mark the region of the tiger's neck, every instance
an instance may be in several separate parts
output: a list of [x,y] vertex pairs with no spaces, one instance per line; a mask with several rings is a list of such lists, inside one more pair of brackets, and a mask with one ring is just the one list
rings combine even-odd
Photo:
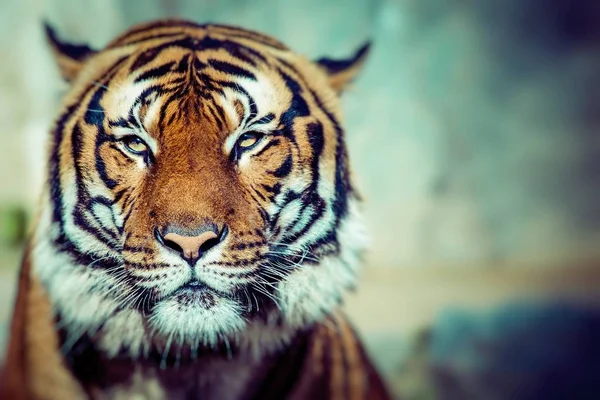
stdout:
[[308,331],[299,332],[290,343],[279,351],[274,353],[264,353],[259,356],[243,351],[238,351],[231,354],[203,354],[193,359],[182,360],[170,359],[165,365],[160,356],[134,360],[127,357],[108,358],[103,352],[96,349],[92,343],[80,343],[68,358],[68,363],[77,380],[91,397],[101,399],[136,398],[157,399],[216,399],[267,398],[273,390],[283,396],[292,389],[300,373],[299,367],[303,365],[310,354],[309,348],[312,342],[315,328]]

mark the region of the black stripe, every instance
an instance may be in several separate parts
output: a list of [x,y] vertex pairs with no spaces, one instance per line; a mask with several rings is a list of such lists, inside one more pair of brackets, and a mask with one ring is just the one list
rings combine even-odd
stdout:
[[[187,21],[162,20],[147,24],[140,27],[131,29],[115,39],[112,46],[123,46],[131,43],[126,40],[138,34],[148,31],[149,36],[140,41],[151,39],[155,37],[159,37],[164,34],[153,32],[152,31],[162,28],[183,28],[187,27],[192,28],[202,28],[202,25],[193,22]],[[176,33],[182,34],[181,30]]]
[[[101,196],[95,196],[91,201],[88,207],[92,212],[94,218],[98,223],[107,233],[110,232],[112,240],[118,241],[120,236],[123,232],[123,227],[118,226],[113,210],[113,202],[109,199],[105,197]],[[94,206],[99,204],[107,208],[110,213],[111,218],[114,230],[109,227],[102,225],[98,215],[96,213],[96,208]]]
[[258,115],[258,111],[255,101],[249,93],[238,84],[233,82],[217,80],[216,83],[221,85],[221,86],[229,88],[242,95],[247,98],[250,110],[250,114],[248,118],[244,119],[253,118],[251,117]]
[[[320,159],[324,146],[324,137],[323,128],[320,123],[312,123],[307,126],[306,134],[312,149],[311,172],[311,182],[302,195],[302,205],[300,209],[298,217],[288,226],[286,230],[294,233],[290,235],[285,235],[281,242],[287,243],[291,243],[298,239],[306,233],[314,223],[324,215],[324,210],[327,204],[318,194],[318,185],[320,178],[320,166],[319,168]],[[308,220],[306,214],[310,215],[309,220],[298,230],[298,223]]]
[[215,102],[206,102],[206,108],[209,114],[213,119],[217,125],[219,131],[223,131],[225,123],[225,111],[220,105]]
[[206,37],[196,42],[195,49],[199,51],[210,50],[223,50],[233,57],[254,66],[258,65],[255,60],[256,58],[264,63],[268,64],[266,59],[260,53],[249,47],[243,45],[243,44],[229,40],[223,39],[216,39],[207,35]]
[[[93,235],[114,251],[118,245],[117,238],[114,232],[109,231],[102,226],[98,228],[91,225],[85,215],[90,213],[93,208],[93,201],[86,190],[84,173],[89,177],[91,171],[86,171],[84,166],[81,163],[80,158],[83,152],[83,144],[82,146],[83,134],[80,124],[78,122],[74,127],[71,133],[72,149],[72,154],[76,184],[76,193],[77,203],[72,212],[73,222],[81,229]],[[98,88],[94,94],[93,99],[100,93],[106,92],[102,88]],[[97,164],[100,157],[97,153],[97,148],[95,148]]]
[[[167,268],[171,266],[170,264],[164,263],[144,263],[144,264],[126,261],[126,265],[129,267],[137,269],[144,269],[148,270],[150,269]],[[142,279],[149,279],[147,278],[139,278]]]
[[259,44],[274,48],[280,50],[288,50],[286,46],[271,37],[252,31],[230,26],[217,24],[212,24],[204,26],[212,33],[219,34],[231,38],[235,38],[249,40],[253,41]]
[[275,177],[280,178],[284,178],[288,176],[292,169],[293,165],[292,157],[289,153],[284,161],[275,171],[271,172]]
[[243,266],[247,266],[258,262],[264,259],[260,256],[258,257],[247,258],[235,261],[216,261],[205,264],[206,265],[212,265],[229,266],[234,267]]
[[[288,232],[294,232],[291,234],[286,234],[281,240],[282,243],[292,243],[306,234],[317,220],[319,220],[323,215],[327,204],[316,192],[312,192],[305,201],[303,199],[303,205],[298,217],[294,220],[286,230]],[[302,226],[303,227],[298,226],[299,222],[307,220]],[[304,214],[309,214],[310,216],[308,220]]]
[[282,76],[292,96],[290,105],[286,111],[282,113],[279,119],[280,122],[283,126],[282,133],[287,137],[291,139],[294,144],[296,143],[293,126],[296,118],[310,115],[309,107],[302,95],[302,89],[299,84],[288,75],[281,70],[278,71]]
[[260,201],[257,201],[256,197],[254,200],[258,203],[267,201],[267,198],[259,191],[253,186],[251,186],[251,188],[253,191],[253,193],[252,194],[257,196],[258,198],[259,196]]
[[258,241],[254,242],[248,242],[244,243],[244,242],[232,245],[231,248],[233,250],[242,250],[249,249],[262,246],[265,244],[265,241]]
[[[171,93],[168,97],[165,98],[159,112],[159,117],[157,123],[160,132],[164,131],[165,128],[170,125],[176,116],[176,113],[173,113],[170,118],[167,125],[163,124],[166,117],[166,113],[168,108],[172,102],[180,100],[179,96],[175,93]],[[178,107],[175,107],[178,113],[183,110]]]
[[335,197],[333,203],[333,207],[336,217],[335,226],[336,230],[342,218],[347,215],[348,207],[348,195],[354,192],[350,182],[350,174],[348,166],[347,151],[345,144],[344,134],[343,130],[337,120],[331,112],[326,108],[313,91],[313,95],[318,105],[327,116],[333,125],[336,133],[336,152],[335,157],[336,161],[335,180]]
[[269,149],[274,146],[279,145],[281,142],[281,140],[276,138],[275,139],[271,139],[261,150],[251,156],[255,157],[259,157]]
[[157,58],[162,51],[163,47],[159,46],[152,48],[146,50],[136,57],[130,68],[130,73],[134,72],[140,68],[150,63]]
[[267,124],[271,122],[275,119],[275,115],[273,113],[269,113],[264,116],[256,120],[250,120],[248,123],[248,125]]
[[281,184],[279,183],[274,184],[276,185],[270,186],[265,184],[261,184],[261,185],[267,192],[271,193],[271,200],[280,193],[281,189]]
[[224,95],[222,88],[217,86],[220,82],[216,81],[209,75],[205,73],[201,72],[196,72],[195,75],[196,81],[198,92],[199,97],[204,98],[209,98],[215,95],[215,94]]
[[295,200],[299,199],[302,195],[301,193],[293,191],[294,190],[290,190],[285,193],[281,202],[278,206],[280,207],[279,211],[274,215],[270,222],[270,229],[271,231],[275,230],[276,226],[279,221],[280,216],[285,207],[290,203]]
[[[124,46],[128,46],[141,43],[152,40],[167,39],[171,39],[173,40],[177,38],[182,38],[186,37],[186,34],[179,31],[167,32],[169,33],[158,34],[154,33],[139,37],[139,38],[122,43],[118,43],[115,45],[120,47]],[[113,45],[109,47],[114,47]]]
[[53,203],[53,221],[58,223],[60,228],[60,237],[64,236],[62,213],[63,207],[62,196],[62,192],[60,180],[60,149],[66,124],[73,114],[78,109],[79,104],[73,104],[67,108],[66,112],[61,115],[56,124],[54,130],[54,134],[49,163],[49,174],[50,196]]
[[175,62],[169,62],[164,64],[157,67],[151,69],[143,73],[135,79],[135,83],[137,83],[145,80],[157,78],[163,76],[171,71],[176,64]]

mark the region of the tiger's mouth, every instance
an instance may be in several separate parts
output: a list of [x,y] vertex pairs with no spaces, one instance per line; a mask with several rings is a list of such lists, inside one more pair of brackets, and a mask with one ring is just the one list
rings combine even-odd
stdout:
[[187,307],[201,307],[207,310],[213,308],[216,304],[215,296],[220,295],[204,283],[197,280],[193,280],[176,290],[171,296],[180,304]]
[[146,315],[151,314],[165,304],[176,305],[177,311],[190,313],[201,311],[218,312],[218,305],[224,303],[235,305],[241,315],[248,319],[263,318],[265,314],[277,308],[277,302],[273,293],[268,292],[266,287],[258,289],[254,283],[236,284],[226,291],[214,286],[210,282],[197,277],[192,278],[171,292],[146,303],[144,309]]
[[166,296],[157,301],[149,307],[148,320],[155,336],[166,338],[177,336],[178,340],[182,342],[216,344],[225,335],[244,330],[246,323],[243,313],[243,308],[234,294],[223,293],[196,279],[187,282]]

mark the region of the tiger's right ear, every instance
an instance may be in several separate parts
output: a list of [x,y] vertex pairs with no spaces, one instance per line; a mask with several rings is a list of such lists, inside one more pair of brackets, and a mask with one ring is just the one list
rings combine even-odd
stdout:
[[55,31],[48,23],[44,23],[46,37],[51,47],[52,52],[61,74],[64,79],[68,82],[73,81],[78,74],[86,60],[96,52],[85,44],[74,44],[63,41],[59,39]]

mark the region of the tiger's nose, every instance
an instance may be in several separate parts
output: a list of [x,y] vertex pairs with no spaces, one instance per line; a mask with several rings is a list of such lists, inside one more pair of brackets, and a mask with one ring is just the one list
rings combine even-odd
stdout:
[[168,232],[163,236],[158,229],[156,232],[158,240],[162,245],[170,249],[179,253],[182,258],[191,264],[199,259],[207,251],[215,246],[223,240],[227,233],[226,227],[219,233],[215,226],[210,225],[197,229],[202,233],[196,234],[187,234],[181,231],[175,232]]

